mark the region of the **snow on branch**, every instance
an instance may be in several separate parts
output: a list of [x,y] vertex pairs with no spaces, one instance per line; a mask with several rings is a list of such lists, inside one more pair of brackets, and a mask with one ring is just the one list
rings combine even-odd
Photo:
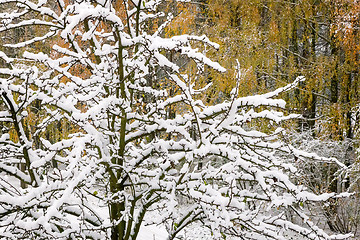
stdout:
[[[103,0],[59,2],[56,6],[45,0],[35,3],[29,0],[0,0],[0,4],[17,3],[18,12],[25,9],[33,14],[21,15],[21,22],[18,14],[7,16],[10,22],[1,31],[28,26],[43,25],[44,35],[11,45],[15,47],[27,47],[16,56],[16,61],[0,51],[0,57],[13,66],[1,68],[1,105],[0,120],[5,134],[0,139],[0,221],[0,236],[5,239],[107,239],[136,240],[145,224],[156,224],[168,227],[168,239],[174,239],[182,232],[196,223],[211,230],[214,239],[221,239],[225,236],[233,236],[245,239],[286,239],[283,227],[311,239],[346,239],[348,235],[329,235],[312,223],[301,205],[310,202],[325,201],[335,196],[331,193],[318,196],[293,180],[295,169],[286,159],[301,155],[305,157],[314,156],[297,150],[282,140],[282,123],[299,116],[284,113],[285,101],[277,98],[280,93],[292,90],[304,77],[299,77],[293,83],[269,93],[239,98],[235,88],[231,100],[212,105],[204,105],[201,98],[212,83],[199,81],[198,73],[188,72],[184,66],[208,67],[220,72],[226,71],[220,64],[211,60],[202,52],[192,47],[193,42],[219,48],[206,37],[185,35],[168,38],[155,29],[165,20],[166,13],[161,13],[161,1],[109,1]],[[45,45],[42,50],[30,48],[33,42]],[[290,210],[302,223],[287,216]],[[52,41],[41,41],[51,37]],[[155,17],[159,20],[150,23]]]

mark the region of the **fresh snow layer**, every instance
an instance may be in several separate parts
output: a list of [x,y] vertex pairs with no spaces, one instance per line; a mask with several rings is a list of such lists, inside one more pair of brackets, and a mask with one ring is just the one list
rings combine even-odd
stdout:
[[147,226],[141,226],[139,234],[137,240],[166,240],[168,235],[166,229],[163,227],[158,226],[154,225],[151,225]]

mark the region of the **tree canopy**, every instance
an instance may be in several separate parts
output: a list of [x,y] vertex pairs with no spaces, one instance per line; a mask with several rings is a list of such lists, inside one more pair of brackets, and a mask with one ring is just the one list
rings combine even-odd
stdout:
[[[184,19],[191,14],[174,3],[168,3],[158,0],[115,1],[101,0],[59,1],[0,0],[2,12],[0,32],[9,35],[20,30],[31,33],[5,43],[0,54],[4,64],[0,69],[1,92],[0,183],[0,237],[7,239],[94,239],[135,240],[144,224],[162,224],[167,226],[168,239],[176,239],[179,233],[197,221],[212,232],[214,240],[232,236],[242,239],[285,239],[289,230],[308,239],[346,239],[352,235],[327,233],[311,220],[304,205],[344,197],[350,194],[324,193],[313,193],[297,180],[296,169],[291,163],[307,159],[335,164],[342,169],[347,169],[346,164],[331,158],[325,158],[296,148],[284,138],[286,122],[304,119],[301,114],[289,113],[282,95],[291,100],[295,88],[307,89],[306,81],[297,69],[304,68],[303,57],[314,62],[318,57],[308,37],[314,37],[311,20],[300,10],[294,14],[304,14],[304,31],[292,37],[304,36],[302,51],[309,51],[309,56],[297,56],[296,51],[273,62],[273,57],[291,51],[288,47],[281,52],[268,48],[253,70],[246,70],[242,58],[237,62],[225,55],[237,56],[220,50],[223,58],[232,62],[236,69],[228,71],[210,57],[221,59],[215,52],[221,47],[204,35],[192,35],[177,31],[181,25],[178,17],[185,12]],[[293,66],[296,71],[291,75],[284,66],[282,82],[266,83],[265,88],[243,93],[242,84],[250,71],[257,76],[256,81],[260,81],[268,70],[261,66],[267,55],[272,69],[280,65]],[[252,27],[266,29],[269,20],[266,12],[270,3],[263,3],[259,21]],[[219,92],[214,86],[222,75],[230,79],[229,72],[235,73],[227,87]],[[231,27],[237,28],[243,20],[230,18]],[[206,11],[211,21],[213,11],[214,3]],[[212,102],[213,92],[225,94]],[[337,36],[346,37],[349,33],[336,31]],[[259,42],[248,42],[255,45],[265,44],[261,36]],[[316,97],[315,87],[310,86],[310,92]]]

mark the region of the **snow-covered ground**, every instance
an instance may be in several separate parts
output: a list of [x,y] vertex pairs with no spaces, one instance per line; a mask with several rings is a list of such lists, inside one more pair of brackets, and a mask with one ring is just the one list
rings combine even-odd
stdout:
[[[178,235],[178,239],[181,240],[213,240],[213,238],[209,230],[202,227],[198,224],[194,224],[192,227],[183,231]],[[165,228],[166,227],[164,227],[153,225],[149,226],[142,226],[141,228],[138,236],[138,240],[167,240],[167,232]],[[305,238],[300,236],[297,236],[290,232],[285,234],[287,239],[290,240],[305,240]],[[232,237],[230,237],[226,239],[233,240],[240,240],[240,238]]]
[[[211,240],[213,239],[209,230],[201,227],[199,224],[194,224],[188,229],[183,230],[177,237],[180,240]],[[149,226],[142,226],[139,233],[138,240],[167,240],[168,235],[166,230],[165,227],[153,225]]]
[[152,226],[142,226],[141,228],[137,239],[140,240],[166,240],[167,238],[167,233],[166,229],[155,225],[150,225]]

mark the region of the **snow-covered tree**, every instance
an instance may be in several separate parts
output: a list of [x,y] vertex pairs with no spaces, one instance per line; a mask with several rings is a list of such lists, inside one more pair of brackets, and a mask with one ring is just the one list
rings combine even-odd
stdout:
[[[169,239],[175,239],[177,234],[195,222],[200,222],[211,230],[216,240],[229,234],[244,239],[287,239],[282,235],[287,231],[293,231],[310,239],[345,239],[347,235],[329,236],[309,219],[301,206],[308,201],[325,201],[335,194],[315,195],[293,182],[291,176],[297,169],[281,160],[284,154],[297,158],[317,156],[297,150],[279,139],[282,132],[281,123],[297,116],[283,114],[284,101],[276,98],[280,92],[289,90],[302,79],[268,94],[238,98],[238,87],[232,91],[232,99],[213,106],[206,106],[201,100],[201,95],[211,84],[202,85],[200,80],[204,70],[208,68],[225,71],[220,65],[207,58],[203,52],[193,47],[200,44],[217,48],[208,38],[186,35],[165,38],[162,32],[172,17],[159,11],[163,7],[160,0],[91,0],[59,1],[0,0],[3,7],[9,11],[0,14],[1,22],[0,32],[21,28],[38,28],[40,34],[6,47],[23,48],[21,56],[11,58],[1,51],[0,56],[10,67],[0,69],[1,79],[1,119],[2,124],[0,170],[0,237],[7,239],[103,239],[136,240],[142,224],[164,224],[168,227]],[[66,124],[66,134],[55,140],[48,137],[54,126],[61,126],[63,132]],[[177,64],[180,57],[184,63],[197,65],[197,73],[187,74],[185,67]],[[286,217],[289,210],[304,222],[298,225]],[[35,44],[44,44],[50,51],[37,52],[31,47]],[[255,129],[259,122],[269,125],[267,134]],[[187,208],[178,204],[185,199]]]

